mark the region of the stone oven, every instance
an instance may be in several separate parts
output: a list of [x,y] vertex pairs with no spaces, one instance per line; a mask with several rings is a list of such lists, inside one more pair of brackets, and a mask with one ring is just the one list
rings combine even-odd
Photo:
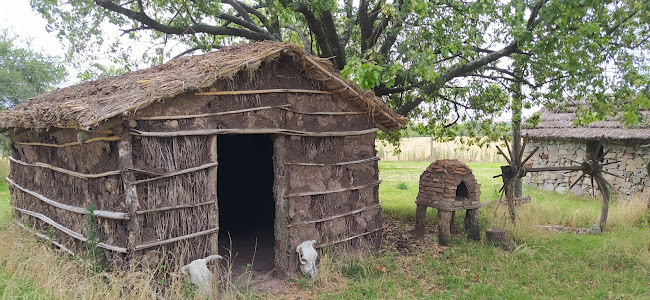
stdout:
[[477,182],[471,170],[463,163],[457,160],[445,159],[436,161],[430,164],[420,177],[419,190],[416,202],[417,206],[416,219],[416,236],[421,238],[424,234],[426,210],[428,206],[437,209],[437,220],[439,232],[439,242],[445,246],[450,240],[450,236],[455,211],[465,209],[465,230],[472,239],[478,240],[480,236],[478,220],[478,210],[482,205],[480,201],[480,186]]

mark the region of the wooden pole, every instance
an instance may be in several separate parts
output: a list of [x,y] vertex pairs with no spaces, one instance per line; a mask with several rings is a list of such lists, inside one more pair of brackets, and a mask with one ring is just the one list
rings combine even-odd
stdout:
[[[208,194],[207,192],[208,201],[214,201],[209,217],[209,228],[215,228],[219,227],[219,215],[217,193],[217,174],[218,170],[216,165],[218,161],[217,148],[217,135],[211,135],[208,139],[209,159],[210,163],[215,164],[216,167],[212,168],[208,171]],[[218,231],[208,235],[208,244],[210,248],[210,255],[218,254]]]
[[438,209],[437,215],[438,235],[440,244],[446,246],[451,242],[451,221],[452,211],[443,211]]
[[135,251],[135,246],[142,243],[141,230],[139,220],[136,216],[139,206],[137,188],[135,184],[135,175],[131,169],[133,169],[132,136],[129,132],[128,123],[125,121],[120,133],[120,139],[118,142],[118,166],[121,172],[124,194],[124,202],[130,215],[133,216],[129,221],[127,227],[128,236],[127,239],[127,247],[129,250],[129,255],[128,259],[132,267],[138,263],[141,254]]
[[427,206],[418,204],[417,203],[416,212],[415,235],[415,237],[420,239],[423,238],[426,230],[426,214]]

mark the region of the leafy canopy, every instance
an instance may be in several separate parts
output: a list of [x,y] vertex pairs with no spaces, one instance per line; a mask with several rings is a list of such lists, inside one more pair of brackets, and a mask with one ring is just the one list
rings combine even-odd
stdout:
[[[510,96],[516,83],[521,86],[522,106],[550,103],[561,105],[570,97],[590,100],[586,111],[601,118],[622,108],[626,110],[625,121],[631,124],[639,120],[638,108],[650,108],[648,71],[650,0],[537,0],[519,1],[473,0],[365,0],[353,1],[315,0],[264,0],[258,1],[236,0],[207,1],[203,0],[83,0],[67,2],[52,0],[32,0],[31,4],[49,21],[49,28],[70,44],[68,60],[85,60],[102,44],[106,55],[118,59],[127,71],[134,62],[126,62],[123,55],[137,52],[140,62],[159,64],[175,55],[209,50],[244,41],[277,40],[299,43],[309,52],[329,58],[342,74],[384,98],[390,107],[414,120],[425,120],[417,130],[442,137],[455,135],[453,124],[469,121],[479,131],[496,116],[511,107]],[[111,38],[119,33],[124,38],[149,43],[150,47],[138,50]]]
[[66,78],[66,73],[65,69],[56,58],[43,55],[28,48],[17,46],[17,38],[9,33],[8,29],[2,29],[0,32],[0,64],[2,67],[0,70],[0,105],[2,109],[7,109],[23,101],[48,91],[62,82]]

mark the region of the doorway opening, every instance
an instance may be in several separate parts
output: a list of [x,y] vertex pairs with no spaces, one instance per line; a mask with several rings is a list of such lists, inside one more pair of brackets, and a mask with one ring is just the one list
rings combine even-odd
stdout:
[[274,175],[273,160],[273,143],[270,135],[218,135],[217,142],[218,166],[217,171],[217,189],[219,216],[219,251],[222,256],[229,256],[232,263],[233,276],[243,273],[245,269],[256,272],[268,272],[274,268],[274,251],[275,243],[274,232],[275,204],[273,192]]
[[469,199],[469,193],[468,189],[466,185],[462,180],[461,183],[457,186],[455,195],[455,199],[458,201],[461,201]]

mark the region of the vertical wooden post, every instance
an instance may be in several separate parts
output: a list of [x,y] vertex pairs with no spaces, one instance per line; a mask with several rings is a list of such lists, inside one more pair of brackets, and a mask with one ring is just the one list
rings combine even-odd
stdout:
[[451,242],[451,221],[452,211],[443,211],[438,208],[437,214],[437,218],[439,243],[446,246]]
[[135,176],[132,170],[133,166],[132,141],[132,135],[129,133],[128,120],[121,129],[120,136],[118,143],[118,163],[121,174],[124,192],[124,200],[130,217],[127,228],[128,234],[127,240],[128,260],[132,267],[136,266],[140,261],[141,255],[135,251],[135,247],[142,242],[141,229],[136,212],[139,207],[139,203],[137,189],[133,183],[135,180]]
[[476,240],[480,240],[480,234],[479,213],[479,209],[478,208],[474,209],[467,209],[466,211],[464,223],[465,225],[465,230],[469,238]]
[[275,268],[278,276],[283,277],[288,275],[297,268],[297,264],[295,250],[295,246],[289,244],[290,238],[289,229],[287,228],[288,222],[288,202],[291,199],[284,197],[289,193],[288,189],[289,179],[289,170],[285,164],[289,145],[289,137],[284,135],[276,135],[272,136],[273,146],[274,187],[273,191],[275,202],[274,237],[275,238],[274,257]]
[[417,204],[416,209],[416,220],[414,233],[416,238],[423,238],[426,230],[426,211],[428,207],[424,205]]
[[[211,204],[211,208],[209,215],[209,228],[219,228],[219,215],[217,191],[217,176],[218,166],[209,169],[207,187],[208,185],[207,199],[204,201],[214,200],[215,202]],[[208,138],[209,160],[210,163],[214,163],[218,161],[217,148],[217,135],[212,135]],[[210,255],[218,254],[218,240],[219,230],[207,236]]]

